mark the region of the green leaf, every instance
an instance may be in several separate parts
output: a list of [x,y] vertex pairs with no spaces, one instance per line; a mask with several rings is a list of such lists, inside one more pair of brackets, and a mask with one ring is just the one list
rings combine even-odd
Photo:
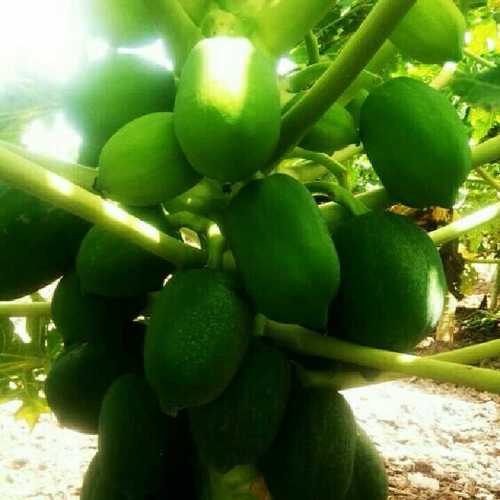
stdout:
[[453,92],[461,97],[462,99],[470,104],[481,106],[490,109],[500,109],[500,67],[495,68],[478,74],[467,74],[456,77],[452,84]]
[[30,399],[24,400],[21,406],[15,414],[15,420],[25,421],[31,431],[34,427],[38,422],[41,415],[50,411],[45,401],[41,399],[37,398]]

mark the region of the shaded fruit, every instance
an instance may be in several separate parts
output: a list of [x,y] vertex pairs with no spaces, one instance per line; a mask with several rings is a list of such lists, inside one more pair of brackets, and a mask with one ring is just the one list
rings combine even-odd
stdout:
[[205,463],[222,471],[228,470],[239,465],[253,464],[270,446],[278,431],[286,410],[290,387],[290,367],[286,356],[281,352],[259,341],[253,341],[236,375],[220,397],[206,405],[193,408],[189,410],[191,430],[201,456]]
[[305,136],[301,141],[300,146],[307,149],[326,153],[330,155],[335,151],[340,149],[348,145],[359,142],[359,137],[353,117],[345,108],[338,104],[334,104],[329,109]]
[[100,456],[100,470],[108,482],[130,499],[136,499],[159,490],[162,478],[162,467],[167,451],[171,419],[162,413],[155,394],[143,378],[133,374],[127,374],[114,381],[105,395],[99,417],[98,448]]
[[247,178],[264,166],[271,156],[278,141],[280,129],[280,100],[274,63],[244,38],[218,36],[200,41],[191,52],[182,71],[175,102],[174,119],[175,132],[183,151],[195,170],[202,175],[223,181],[233,182]]
[[85,473],[79,500],[125,500],[125,497],[117,490],[110,485],[104,478],[100,470],[99,453],[95,454]]
[[272,319],[287,323],[296,323],[316,329],[322,329],[326,326],[328,306],[337,292],[340,276],[337,255],[321,213],[308,190],[298,181],[287,175],[275,174],[264,179],[250,182],[234,197],[226,212],[223,227],[246,290],[255,303],[257,310]]
[[80,280],[75,271],[71,270],[65,274],[56,287],[51,304],[52,316],[55,325],[62,336],[66,347],[76,344],[90,341],[102,343],[106,345],[116,345],[117,339],[121,336],[126,324],[130,323],[140,312],[145,304],[145,298],[141,297],[128,300],[115,300],[87,293],[82,290]]
[[45,384],[45,391],[48,404],[62,426],[84,433],[97,433],[99,413],[104,395],[108,388],[115,379],[124,373],[134,368],[133,363],[127,356],[121,354],[119,350],[111,351],[100,345],[86,343],[78,345],[62,353],[55,361],[47,377]]
[[149,113],[172,110],[175,96],[175,84],[172,72],[157,64],[148,61],[138,56],[125,54],[114,54],[87,66],[72,81],[65,92],[64,99],[65,112],[69,120],[83,136],[86,157],[79,159],[85,164],[91,166],[98,164],[98,156],[103,146],[116,131],[135,118]]
[[347,494],[344,500],[386,500],[388,497],[388,478],[384,463],[376,448],[364,430],[358,426],[357,428],[356,451],[353,475],[351,485]]
[[147,6],[143,0],[88,0],[82,3],[84,4],[83,13],[87,20],[90,32],[103,36],[116,46],[128,47],[147,44],[154,40],[158,35],[150,12]]
[[193,187],[201,178],[191,167],[178,144],[174,133],[172,112],[147,114],[130,122],[116,132],[104,146],[100,155],[97,186],[106,196],[130,206],[151,206],[169,200]]
[[448,61],[459,61],[462,57],[462,53],[465,39],[466,23],[463,15],[453,0],[418,0],[398,25],[389,38],[404,55],[414,58],[423,63],[429,63],[442,64]]
[[346,340],[356,343],[389,350],[404,352],[410,350],[435,327],[442,313],[447,286],[439,253],[428,235],[408,218],[396,214],[380,212],[371,212],[346,221],[333,235],[341,266],[342,279],[338,294],[332,304],[330,318],[332,334]]
[[164,410],[172,412],[184,408],[205,404],[217,398],[228,385],[235,374],[245,353],[251,332],[253,318],[251,311],[234,289],[228,277],[220,272],[208,268],[176,272],[160,293],[154,305],[146,336],[144,358],[146,378],[157,394]]
[[72,266],[81,240],[89,227],[88,223],[62,210],[56,208],[22,192],[0,183],[0,300],[12,300],[32,293],[54,281]]
[[460,187],[465,180],[471,168],[471,154],[468,142],[468,133],[447,97],[436,90],[417,80],[403,77],[390,80],[374,90],[365,101],[361,111],[360,134],[368,156],[375,170],[388,192],[395,200],[410,206],[420,208],[437,205],[448,208],[452,207],[455,201]]
[[[93,226],[82,241],[76,260],[76,267],[83,289],[87,292],[102,295],[108,297],[132,297],[160,289],[165,278],[173,271],[174,267],[171,263],[114,234],[101,226]],[[165,231],[167,227],[157,208],[135,211],[133,213],[160,230]]]
[[270,492],[274,500],[335,500],[343,498],[350,485],[353,471],[356,441],[355,421],[351,409],[342,395],[329,389],[309,388],[296,388],[290,401],[285,420],[275,442],[260,462],[260,467],[263,472]]

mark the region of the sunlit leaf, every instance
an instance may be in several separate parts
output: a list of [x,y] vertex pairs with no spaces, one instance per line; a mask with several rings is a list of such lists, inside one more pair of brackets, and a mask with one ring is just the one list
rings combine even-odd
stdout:
[[467,74],[462,76],[456,77],[452,83],[452,88],[455,94],[459,95],[462,99],[471,104],[491,108],[500,109],[500,67],[492,69],[478,74]]
[[15,419],[20,420],[26,422],[31,431],[38,422],[41,415],[50,411],[47,405],[44,400],[34,398],[32,399],[24,400],[21,406],[15,414]]
[[487,19],[473,26],[471,30],[471,41],[467,48],[472,52],[478,55],[480,55],[486,52],[493,51],[500,53],[500,40],[497,29],[497,25],[494,19]]

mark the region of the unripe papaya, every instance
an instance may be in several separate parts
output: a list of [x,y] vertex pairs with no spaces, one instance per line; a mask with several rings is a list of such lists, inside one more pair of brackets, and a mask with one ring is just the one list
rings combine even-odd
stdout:
[[276,146],[280,131],[280,99],[274,62],[269,59],[247,39],[240,37],[218,37],[201,40],[191,52],[182,71],[174,107],[174,123],[176,135],[185,154],[195,170],[202,175],[223,181],[233,182],[247,178],[266,165]]
[[146,378],[159,397],[162,408],[169,413],[180,409],[206,404],[220,396],[235,374],[246,351],[252,328],[252,312],[236,291],[233,284],[225,274],[208,268],[176,272],[162,290],[154,304],[145,342],[144,359]]
[[263,472],[273,500],[330,500],[343,499],[351,483],[355,456],[356,434],[355,419],[348,404],[341,394],[328,389],[308,388],[296,388],[290,402],[284,422],[276,440],[260,462],[260,468]]
[[437,250],[429,236],[408,218],[396,214],[380,212],[371,212],[353,218],[338,228],[333,235],[340,262],[342,279],[338,294],[332,304],[330,316],[331,334],[355,343],[388,350],[405,352],[414,348],[436,325],[442,313],[447,288],[441,259]]
[[353,117],[346,109],[339,104],[335,103],[312,128],[301,141],[300,146],[307,149],[326,153],[330,155],[335,151],[348,145],[356,143],[360,140]]
[[108,197],[130,206],[151,206],[169,200],[193,187],[201,178],[191,167],[177,142],[174,130],[172,112],[147,114],[130,122],[116,132],[105,144],[100,154],[97,182],[97,187]]
[[358,424],[357,429],[356,450],[353,474],[351,485],[344,500],[387,500],[388,496],[388,478],[384,463],[376,448],[364,430]]
[[4,184],[0,184],[0,300],[12,300],[33,293],[54,281],[72,266],[81,241],[89,227],[87,222],[64,211]]
[[264,452],[268,450],[277,434],[286,410],[290,387],[290,366],[286,357],[282,352],[256,340],[251,345],[238,372],[221,396],[209,404],[189,409],[190,423],[192,434],[201,456],[205,463],[223,472],[239,465],[253,464]]
[[223,227],[246,290],[255,303],[257,310],[271,319],[287,323],[296,323],[316,329],[323,329],[326,324],[328,307],[338,288],[340,275],[336,251],[318,207],[308,190],[298,181],[284,174],[275,174],[260,180],[254,180],[241,189],[233,199],[226,212]]
[[120,491],[129,499],[143,498],[158,491],[162,483],[164,456],[168,447],[169,432],[173,426],[173,420],[162,413],[155,394],[143,378],[133,374],[127,374],[115,380],[106,393],[99,417],[98,447],[101,473],[111,485]]
[[100,470],[99,453],[96,453],[89,465],[85,473],[80,495],[80,500],[125,500],[125,497],[117,490],[110,485],[103,476]]
[[175,86],[173,73],[161,66],[134,55],[126,54],[114,54],[91,64],[83,69],[68,86],[64,95],[64,104],[65,112],[69,120],[81,133],[86,146],[84,164],[92,166],[97,165],[100,151],[104,145],[115,132],[130,121],[145,114],[172,110],[175,96]]
[[414,58],[423,63],[429,63],[442,64],[448,61],[459,61],[462,57],[462,53],[465,39],[466,23],[463,15],[453,0],[418,0],[398,25],[389,38],[404,55]]
[[158,37],[156,28],[151,14],[143,0],[87,0],[83,2],[83,14],[87,21],[90,32],[103,36],[115,46],[130,47],[144,45],[151,42]]
[[390,80],[372,91],[365,101],[361,110],[360,135],[368,156],[376,172],[392,198],[397,201],[413,207],[420,208],[431,206],[452,207],[456,199],[459,188],[466,179],[471,168],[471,156],[467,131],[447,97],[436,90],[415,79],[403,77]]

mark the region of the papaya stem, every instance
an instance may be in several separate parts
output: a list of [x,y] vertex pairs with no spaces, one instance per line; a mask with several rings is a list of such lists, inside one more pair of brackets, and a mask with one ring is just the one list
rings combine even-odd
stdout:
[[308,61],[309,65],[319,63],[320,59],[319,47],[317,39],[315,35],[311,30],[305,36],[304,40],[308,57]]
[[0,316],[15,317],[26,317],[51,316],[51,302],[32,302],[26,303],[4,302],[0,302]]
[[285,154],[298,144],[305,133],[337,100],[361,72],[407,12],[415,4],[416,0],[379,0],[365,19],[358,30],[349,39],[336,59],[329,68],[317,81],[301,100],[284,115],[282,123],[282,133],[276,156],[280,157]]
[[473,147],[472,150],[472,162],[473,168],[477,168],[477,167],[485,164],[494,162],[500,159],[500,134],[496,136]]
[[183,65],[192,48],[203,38],[200,30],[177,0],[144,0],[145,4],[150,10],[157,24],[158,29],[163,37],[170,55],[173,61],[176,73],[180,74]]
[[385,371],[392,371],[425,378],[430,378],[438,381],[473,387],[479,390],[500,394],[500,371],[467,366],[452,362],[426,358],[421,358],[411,355],[381,350],[349,343],[335,338],[323,336],[317,333],[299,326],[278,323],[268,320],[265,334],[280,344],[298,353],[345,362]]
[[498,191],[500,191],[500,182],[498,181],[485,170],[481,167],[477,167],[476,166],[475,171],[485,182],[487,184],[494,189]]
[[328,196],[334,201],[348,210],[354,217],[369,212],[369,209],[358,198],[354,197],[350,191],[338,185],[324,181],[315,181],[304,184],[313,193],[324,194]]
[[226,245],[226,241],[218,225],[212,222],[207,229],[207,250],[208,254],[207,267],[214,269],[220,269],[222,265],[224,251]]
[[285,80],[287,89],[289,92],[296,93],[306,89],[310,86],[330,67],[331,63],[329,62],[319,62],[305,67],[305,68],[294,71],[286,76]]
[[439,90],[445,87],[450,84],[454,77],[456,72],[457,67],[457,63],[446,63],[442,68],[438,75],[435,77],[429,85],[435,89]]
[[483,66],[487,67],[491,69],[495,69],[497,67],[496,64],[476,54],[469,49],[465,48],[463,51],[465,55],[479,64]]
[[[305,371],[302,375],[304,380],[307,385],[331,387],[337,390],[343,390],[408,378],[408,375],[391,372],[382,372],[371,378],[366,378],[361,372],[349,370],[337,372],[319,371]],[[425,359],[434,359],[463,364],[474,364],[486,359],[496,357],[500,355],[500,339],[495,340],[447,352],[437,354],[426,357]]]
[[114,204],[91,193],[62,177],[45,169],[36,163],[11,152],[7,148],[0,146],[0,179],[15,188],[19,189],[93,223],[98,224],[121,237],[132,242],[180,267],[187,266],[202,266],[206,261],[206,256],[204,252],[184,244],[160,231],[128,213]]

